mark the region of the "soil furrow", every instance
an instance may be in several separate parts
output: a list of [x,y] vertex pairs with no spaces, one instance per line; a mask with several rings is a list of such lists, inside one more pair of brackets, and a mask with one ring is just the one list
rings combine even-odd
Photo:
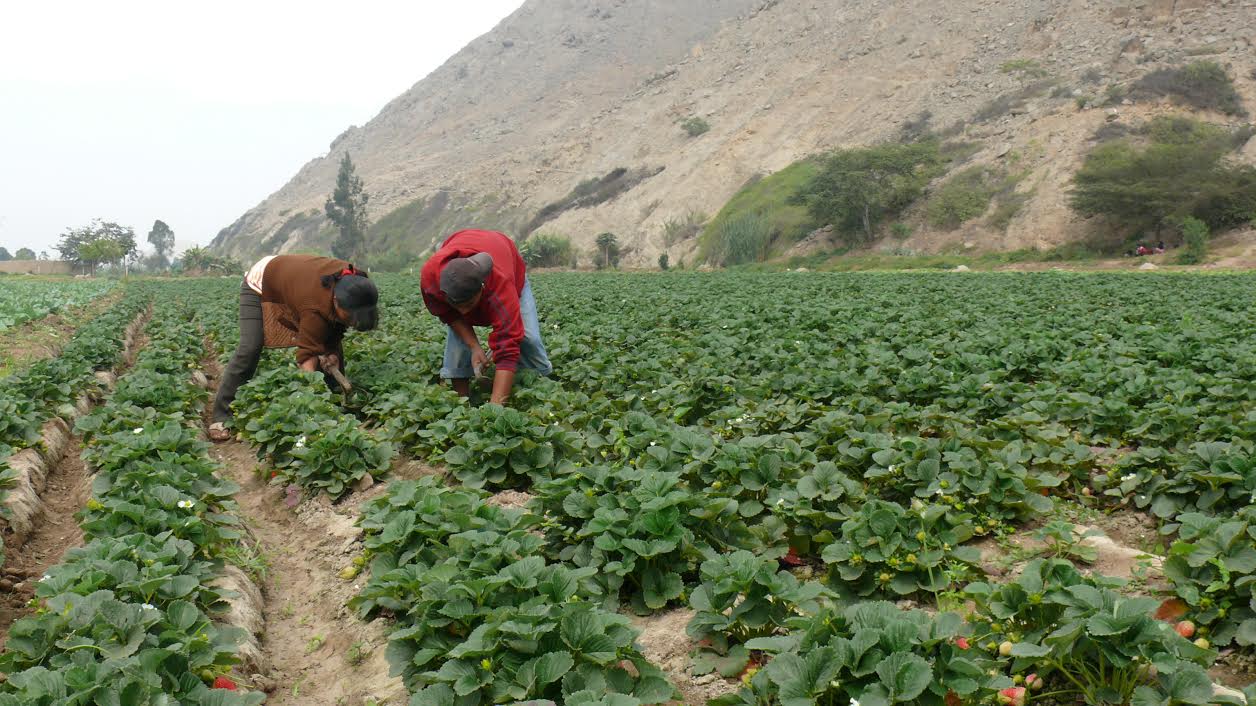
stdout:
[[[254,677],[256,685],[269,691],[268,706],[358,706],[406,703],[405,690],[399,679],[388,677],[386,626],[382,621],[363,623],[347,607],[348,600],[358,591],[364,578],[348,581],[338,578],[338,573],[351,563],[352,556],[361,549],[360,532],[355,526],[358,503],[385,490],[381,483],[364,494],[356,494],[336,507],[324,498],[304,500],[270,484],[250,445],[233,440],[214,445],[210,455],[223,465],[222,474],[242,486],[236,496],[240,513],[267,564],[258,581],[264,595],[265,632],[260,642],[269,673]],[[212,360],[203,368],[216,389],[219,366]]]

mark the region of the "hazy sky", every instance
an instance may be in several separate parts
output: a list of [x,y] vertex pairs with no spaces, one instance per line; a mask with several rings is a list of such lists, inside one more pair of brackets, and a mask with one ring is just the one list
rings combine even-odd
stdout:
[[142,243],[155,218],[165,220],[176,233],[179,248],[208,242],[220,229],[284,184],[309,159],[325,153],[330,142],[351,124],[362,125],[394,98],[521,5],[523,0],[366,0],[331,2],[320,0],[220,0],[210,3],[133,0],[48,0],[21,2],[0,2],[0,247],[50,250],[64,230],[98,217],[133,226]]

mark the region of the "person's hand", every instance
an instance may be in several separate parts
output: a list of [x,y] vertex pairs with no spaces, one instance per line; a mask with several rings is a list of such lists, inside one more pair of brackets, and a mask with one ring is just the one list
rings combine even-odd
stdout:
[[340,365],[340,361],[338,355],[334,353],[319,357],[320,366],[325,372],[329,372],[333,369],[339,369]]
[[474,374],[477,378],[482,375],[489,362],[489,357],[481,347],[477,346],[472,348],[472,366]]

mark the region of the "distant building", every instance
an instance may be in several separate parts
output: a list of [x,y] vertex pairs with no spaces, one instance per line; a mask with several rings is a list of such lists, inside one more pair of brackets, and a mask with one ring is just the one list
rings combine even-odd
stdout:
[[0,274],[39,274],[70,275],[79,273],[84,270],[72,261],[48,260],[10,260],[8,261],[0,261]]

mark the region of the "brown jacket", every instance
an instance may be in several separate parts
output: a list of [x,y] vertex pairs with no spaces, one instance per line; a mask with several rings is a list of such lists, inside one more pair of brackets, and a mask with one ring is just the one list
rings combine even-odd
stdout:
[[321,277],[340,272],[350,264],[342,260],[306,255],[279,255],[266,264],[263,276],[261,297],[263,304],[271,303],[281,307],[279,323],[296,334],[297,356],[298,365],[315,356],[333,353],[339,355],[346,326],[336,319],[333,308],[333,289],[322,286]]

